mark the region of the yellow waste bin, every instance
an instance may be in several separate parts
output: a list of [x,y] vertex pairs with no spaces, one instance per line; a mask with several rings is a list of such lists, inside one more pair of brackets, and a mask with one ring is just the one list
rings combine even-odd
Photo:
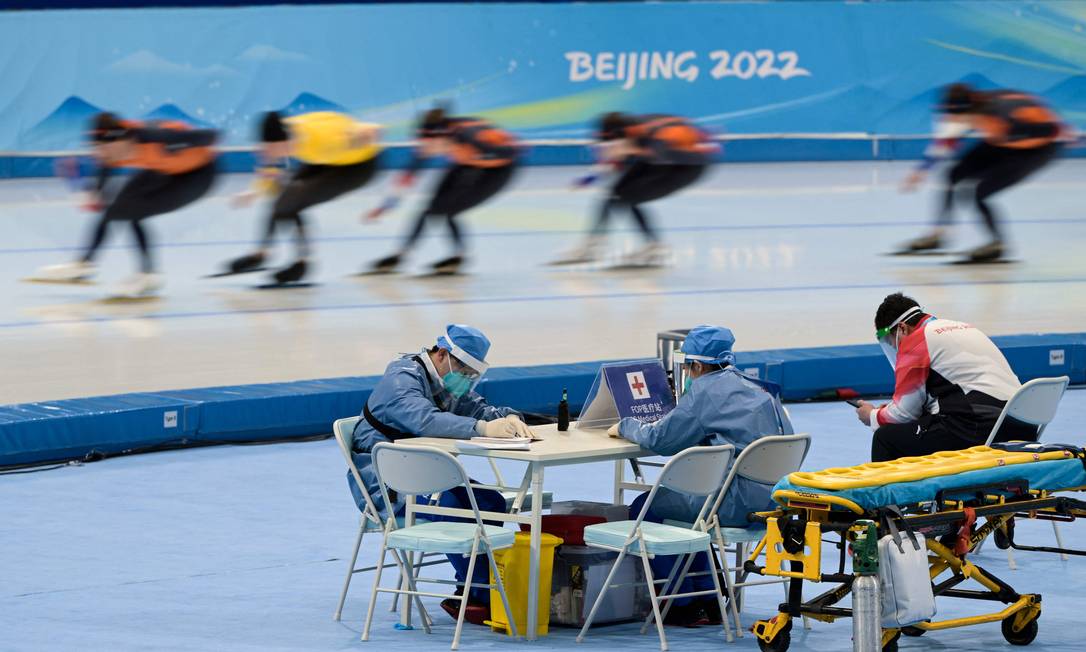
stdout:
[[[530,534],[526,532],[517,532],[513,547],[494,552],[495,562],[502,579],[519,634],[524,636],[527,632],[527,612],[530,569]],[[548,632],[550,613],[550,599],[555,548],[564,542],[561,538],[542,532],[539,571],[537,636],[545,636]],[[491,620],[486,622],[493,630],[513,634],[498,590],[492,588],[490,596]],[[491,582],[496,582],[492,575]]]

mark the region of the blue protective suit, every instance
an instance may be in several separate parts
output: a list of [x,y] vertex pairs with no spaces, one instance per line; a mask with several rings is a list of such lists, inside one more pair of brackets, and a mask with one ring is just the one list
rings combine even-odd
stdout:
[[[442,387],[426,352],[404,356],[390,363],[368,400],[367,404],[371,413],[379,422],[403,433],[414,436],[468,439],[478,434],[475,429],[478,420],[489,421],[516,413],[514,409],[489,406],[483,398],[473,391],[454,400]],[[368,491],[383,519],[387,516],[370,453],[377,443],[390,440],[369,424],[364,416],[358,423],[353,434],[353,458]],[[352,475],[348,473],[348,482],[357,505],[361,510],[365,504]],[[396,501],[393,512],[402,513],[404,505],[402,498]]]
[[[764,436],[793,433],[793,428],[781,405],[778,386],[749,378],[729,366],[722,370],[709,373],[694,379],[688,391],[681,396],[675,409],[656,423],[643,424],[633,418],[624,418],[619,425],[619,432],[624,438],[660,455],[671,456],[693,446],[733,444],[738,455],[747,445]],[[771,486],[737,477],[718,512],[721,526],[748,527],[747,513],[771,508]],[[693,523],[704,504],[705,498],[685,495],[660,487],[646,516],[646,521],[662,523],[665,519]],[[706,574],[686,579],[678,590],[670,586],[666,589],[668,593],[705,591],[713,589],[712,580]],[[680,559],[676,556],[658,555],[649,561],[656,579],[665,579]],[[692,575],[710,570],[705,553],[698,553],[688,570]],[[630,506],[630,519],[637,519],[648,495],[643,493]],[[688,605],[693,598],[675,599],[675,605]],[[712,597],[704,596],[697,599],[703,603],[712,602]]]
[[[517,413],[510,408],[490,407],[482,397],[472,391],[456,400],[443,388],[427,353],[404,356],[390,363],[367,402],[371,415],[382,424],[409,436],[444,437],[466,440],[477,434],[475,427],[478,420],[489,421]],[[376,443],[390,441],[369,423],[363,414],[353,433],[352,458],[382,519],[388,515],[373,466],[371,452]],[[475,489],[476,502],[481,511],[504,512],[506,503],[501,494],[493,490]],[[459,488],[441,493],[440,506],[471,509],[465,490]],[[464,584],[467,573],[468,559],[461,555],[448,555],[459,583]],[[472,582],[482,584],[489,582],[489,566],[484,559],[477,559]],[[348,471],[347,480],[354,499],[360,510],[364,508],[364,499],[352,475]],[[489,591],[485,589],[471,589],[470,596],[474,602],[489,604]],[[393,514],[404,514],[405,500],[396,496]],[[428,516],[430,520],[466,520],[453,517]]]
[[[733,444],[738,455],[746,446],[762,436],[793,433],[792,426],[781,405],[778,386],[749,378],[730,366],[694,379],[688,391],[681,396],[675,409],[657,422],[645,424],[633,418],[622,418],[618,429],[622,437],[660,455],[671,456],[693,446]],[[771,508],[771,486],[737,477],[727,499],[721,505],[718,515],[723,526],[748,527],[747,513]],[[659,518],[693,522],[704,503],[704,498],[691,497],[661,488],[656,495],[651,509]]]

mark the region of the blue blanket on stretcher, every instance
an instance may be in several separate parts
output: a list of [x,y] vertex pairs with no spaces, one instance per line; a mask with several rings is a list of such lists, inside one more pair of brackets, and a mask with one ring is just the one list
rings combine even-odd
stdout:
[[836,496],[850,500],[865,510],[872,510],[890,505],[906,506],[935,500],[939,492],[969,487],[986,486],[1025,480],[1030,489],[1052,491],[1086,487],[1086,470],[1081,459],[1071,458],[995,467],[912,481],[840,490],[829,490],[793,484],[788,475],[774,486],[774,493],[780,490],[791,490],[811,494]]

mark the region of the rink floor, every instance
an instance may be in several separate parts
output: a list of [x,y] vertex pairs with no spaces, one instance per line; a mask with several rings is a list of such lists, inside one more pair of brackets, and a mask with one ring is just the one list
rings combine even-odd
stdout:
[[[321,442],[199,449],[135,456],[23,475],[0,476],[4,533],[0,572],[0,613],[4,624],[0,648],[6,651],[72,650],[283,651],[448,650],[454,623],[429,600],[436,622],[435,634],[394,630],[388,595],[381,597],[370,643],[358,641],[373,576],[356,575],[341,623],[332,618],[357,525],[357,512],[346,489],[343,461],[332,440]],[[1086,560],[1077,556],[1065,562],[1055,555],[1018,552],[1018,570],[1008,570],[1005,554],[989,543],[973,560],[1023,592],[1044,594],[1039,636],[1030,649],[1040,652],[1079,652],[1081,606],[1086,597]],[[861,463],[867,459],[870,434],[845,403],[790,404],[795,428],[814,437],[806,469]],[[635,624],[594,629],[581,647],[574,644],[575,630],[553,628],[550,636],[533,643],[514,641],[479,627],[467,626],[462,650],[657,650],[655,634],[639,636]],[[901,650],[1010,651],[996,623],[902,639]],[[556,468],[548,472],[546,486],[558,500],[610,497],[612,464]],[[1085,443],[1086,390],[1071,390],[1044,438],[1049,441]],[[797,624],[792,633],[793,650],[851,650],[851,621],[830,624],[816,623],[808,633]],[[667,629],[672,650],[758,650],[751,634],[729,646],[717,628]],[[751,588],[746,600],[745,625],[773,613],[783,594],[778,586]],[[982,613],[990,604],[942,598],[938,604],[940,618]],[[1052,546],[1054,542],[1048,523],[1019,523],[1019,539]],[[1083,524],[1064,525],[1064,541],[1081,548]],[[363,544],[362,563],[373,563],[379,542],[375,536]],[[477,477],[490,478],[487,467],[467,458],[468,469]],[[808,597],[819,589],[807,584]]]

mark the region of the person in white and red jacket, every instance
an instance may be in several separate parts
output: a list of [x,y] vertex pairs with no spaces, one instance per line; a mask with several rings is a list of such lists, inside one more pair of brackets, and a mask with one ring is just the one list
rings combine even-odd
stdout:
[[[1007,401],[1021,385],[1001,352],[986,335],[971,324],[939,318],[925,312],[914,299],[897,292],[886,297],[876,312],[875,323],[878,339],[896,372],[893,401],[878,407],[863,401],[857,409],[858,420],[874,429],[871,452],[871,461],[882,461],[946,450],[958,450],[985,443]],[[1008,418],[1001,427],[996,441],[1035,440],[1037,432],[1034,426]]]

